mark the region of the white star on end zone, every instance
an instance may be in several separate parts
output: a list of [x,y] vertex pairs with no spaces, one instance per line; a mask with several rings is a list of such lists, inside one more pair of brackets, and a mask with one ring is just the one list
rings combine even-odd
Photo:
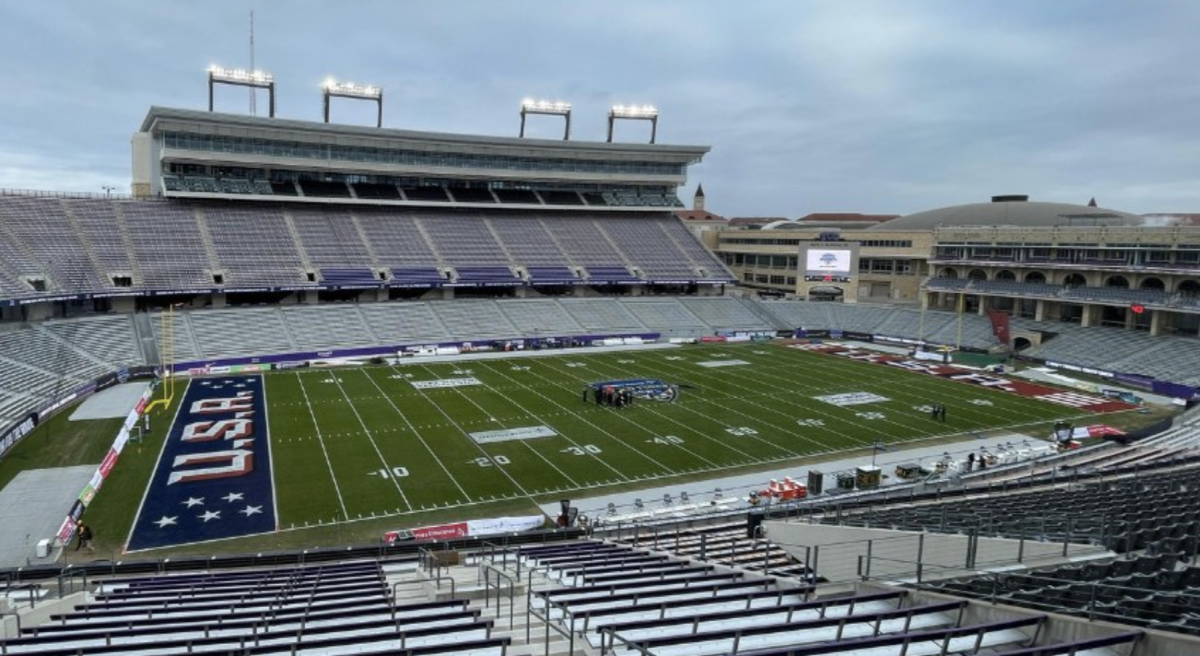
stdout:
[[196,517],[202,520],[206,523],[213,519],[220,519],[220,510],[216,511],[207,511],[202,515]]
[[258,506],[248,506],[242,510],[238,511],[248,517],[254,514],[261,514],[262,510],[262,505]]
[[160,529],[172,525],[177,525],[176,521],[178,516],[173,516],[169,517],[164,515],[161,519],[153,522],[152,523],[156,524]]
[[236,501],[243,500],[244,493],[234,493],[232,492],[221,498],[230,503]]
[[204,505],[204,497],[199,498],[191,497],[185,501],[180,503],[186,504],[187,507],[190,508],[196,505]]

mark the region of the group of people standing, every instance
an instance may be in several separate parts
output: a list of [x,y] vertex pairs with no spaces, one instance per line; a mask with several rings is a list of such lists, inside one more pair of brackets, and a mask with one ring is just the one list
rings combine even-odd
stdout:
[[946,419],[946,407],[941,404],[936,404],[932,406],[931,413],[931,419],[945,423]]
[[634,396],[632,390],[627,388],[615,388],[611,386],[595,389],[588,387],[583,388],[582,399],[585,403],[588,399],[589,389],[592,392],[595,402],[598,406],[606,406],[618,408],[634,405]]

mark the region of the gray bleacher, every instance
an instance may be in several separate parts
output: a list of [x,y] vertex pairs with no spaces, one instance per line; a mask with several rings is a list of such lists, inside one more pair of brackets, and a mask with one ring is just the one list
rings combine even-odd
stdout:
[[524,265],[541,266],[568,266],[570,263],[565,253],[560,249],[543,223],[537,216],[506,216],[491,216],[487,220],[496,231],[504,248],[516,262]]
[[430,305],[443,325],[447,327],[455,339],[498,339],[522,337],[521,333],[498,308],[495,301],[485,301],[464,300],[451,303],[437,303]]
[[[173,362],[179,362],[200,360],[204,358],[194,336],[189,318],[190,312],[174,312],[169,315],[161,310],[150,315],[150,323],[154,339],[159,354],[160,362],[165,362],[168,358]],[[164,331],[172,331],[173,338],[170,345],[171,353],[166,352],[168,347],[164,345]]]
[[739,299],[720,297],[680,297],[679,302],[712,330],[773,330],[774,327],[752,312]]
[[681,334],[688,333],[700,335],[709,333],[709,326],[685,306],[679,299],[668,297],[642,297],[622,301],[622,305],[644,325],[653,331],[670,332]]
[[111,369],[140,363],[143,359],[134,341],[133,319],[131,315],[114,315],[91,316],[85,320],[57,320],[44,322],[38,327],[50,332],[91,361],[100,363]]
[[438,267],[438,259],[426,238],[411,215],[360,209],[355,209],[354,213],[363,232],[377,256],[382,267]]
[[200,311],[184,313],[191,325],[191,330],[202,357],[208,359],[294,352],[298,350],[290,338],[282,316],[278,308],[243,308]]
[[[781,587],[774,578],[747,578],[741,569],[718,569],[660,554],[608,543],[580,542],[517,549],[516,556],[527,567],[542,574],[554,587],[533,591],[529,606],[537,618],[551,621],[574,641],[584,642],[601,653],[703,656],[733,653],[762,654],[847,654],[900,653],[897,648],[927,644],[941,652],[997,653],[1031,644],[1046,616],[999,612],[980,624],[968,624],[965,600],[918,601],[902,590],[882,590],[812,598],[813,589],[793,582]],[[928,653],[922,649],[906,653]]]
[[571,317],[557,300],[549,299],[514,299],[497,301],[497,305],[502,314],[507,318],[522,336],[561,336],[579,334],[583,331],[582,327]]
[[509,265],[507,256],[481,216],[444,213],[436,216],[425,216],[418,220],[444,262],[450,265]]
[[103,289],[111,287],[111,281],[96,271],[80,238],[67,219],[61,200],[50,198],[38,198],[14,196],[0,197],[0,205],[4,221],[13,237],[37,255],[38,259],[53,278],[55,289]]
[[406,603],[394,602],[379,562],[348,562],[306,567],[284,567],[252,571],[155,576],[106,582],[82,604],[51,616],[51,622],[21,628],[17,637],[0,637],[0,652],[32,654],[111,654],[161,656],[197,653],[220,654],[404,654],[408,656],[503,656],[511,639],[492,635],[493,620],[484,618],[464,600]]
[[280,308],[284,324],[290,333],[292,340],[300,351],[317,351],[337,347],[360,346],[370,346],[375,344],[357,304],[333,304],[317,306],[287,306]]
[[558,217],[543,220],[543,225],[562,250],[569,261],[577,265],[624,265],[624,258],[612,245],[598,226],[598,221],[589,217]]
[[89,243],[98,263],[102,268],[101,273],[108,274],[116,273],[129,274],[132,270],[129,255],[123,242],[116,212],[111,202],[87,199],[62,201],[67,211],[74,216],[83,238]]
[[98,377],[125,367],[143,364],[143,359],[136,347],[131,316],[113,315],[49,321],[0,331],[0,427],[9,424],[48,401],[57,394],[65,393]]
[[165,202],[121,202],[116,205],[124,220],[131,242],[134,256],[141,278],[140,285],[152,289],[213,288],[212,269],[192,206]]
[[217,256],[225,273],[224,285],[230,288],[265,285],[297,285],[305,281],[300,266],[300,260],[295,241],[287,227],[282,212],[276,209],[256,208],[252,210],[234,206],[210,206],[203,209],[209,235]]
[[350,267],[372,267],[374,263],[354,224],[353,218],[344,211],[328,211],[304,209],[290,209],[288,211],[303,249],[312,265],[319,268]]
[[666,220],[653,218],[612,217],[596,223],[628,260],[635,263],[649,279],[691,279],[696,277],[696,272],[689,260],[666,234]]
[[430,303],[416,302],[404,302],[406,303],[364,304],[359,307],[365,322],[378,344],[413,344],[447,342],[453,340],[450,332],[433,311]]
[[594,332],[643,332],[648,329],[625,306],[615,299],[593,298],[561,299],[562,306],[584,330]]

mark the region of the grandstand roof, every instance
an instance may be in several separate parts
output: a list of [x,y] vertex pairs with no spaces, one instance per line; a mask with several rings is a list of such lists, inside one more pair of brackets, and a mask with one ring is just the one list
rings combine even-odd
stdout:
[[[592,142],[459,134],[380,128],[365,126],[330,124],[314,121],[263,117],[197,110],[151,106],[140,128],[139,132],[150,132],[208,125],[225,129],[232,127],[265,132],[286,132],[290,138],[308,137],[314,139],[334,137],[358,138],[358,144],[368,145],[373,141],[386,141],[393,145],[406,142],[427,147],[439,144],[470,150],[503,148],[510,153],[527,149],[564,158],[587,158],[594,154],[603,154],[606,158],[627,156],[633,159],[696,163],[711,149],[706,146],[692,146],[657,144]],[[253,133],[245,132],[242,136],[253,137]]]
[[1112,209],[1065,203],[1035,202],[1019,199],[1025,197],[998,197],[993,202],[959,205],[923,211],[897,218],[878,225],[878,229],[917,230],[956,226],[1006,226],[1029,227],[1081,226],[1136,226],[1144,224],[1141,216]]

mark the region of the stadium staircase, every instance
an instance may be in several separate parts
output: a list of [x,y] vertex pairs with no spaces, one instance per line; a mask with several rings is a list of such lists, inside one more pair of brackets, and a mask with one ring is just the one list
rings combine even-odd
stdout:
[[290,213],[283,210],[281,214],[288,233],[295,246],[300,262],[301,270],[313,272],[319,270],[311,262],[309,258],[302,239]]
[[[114,223],[119,234],[121,243],[125,253],[130,254],[136,252],[133,243],[127,224],[124,217],[123,207],[119,205],[114,205],[113,209]],[[138,259],[134,257],[127,257],[130,267],[131,278],[133,283],[139,285],[144,284],[144,279]]]
[[73,233],[78,236],[78,240],[80,244],[92,270],[97,272],[106,270],[102,264],[85,232],[82,228],[71,206],[67,205],[64,209],[64,216]]
[[351,213],[348,218],[352,225],[359,242],[362,243],[370,259],[371,264],[373,271],[379,271],[383,269],[379,258],[371,241],[367,236],[357,215],[358,214]]
[[223,268],[210,232],[204,208],[195,208],[194,213],[197,224],[197,228],[204,247],[210,273],[224,272]]

